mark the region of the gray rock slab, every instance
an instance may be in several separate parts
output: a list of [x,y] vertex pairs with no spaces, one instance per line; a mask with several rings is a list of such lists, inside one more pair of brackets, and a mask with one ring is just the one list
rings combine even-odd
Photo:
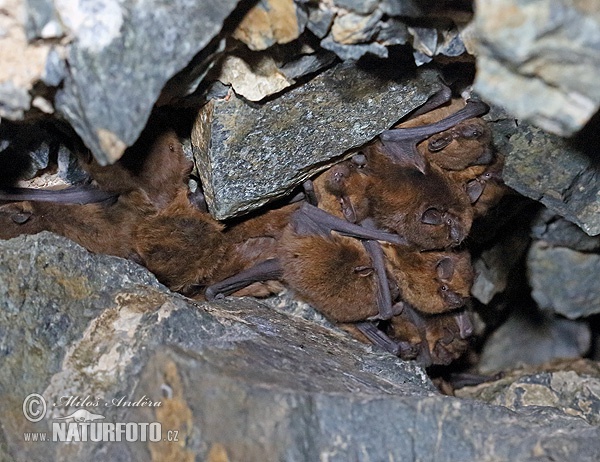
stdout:
[[212,100],[199,114],[192,135],[196,161],[210,211],[218,220],[245,213],[287,193],[330,163],[332,159],[340,159],[344,152],[363,144],[390,127],[404,115],[425,102],[429,96],[440,88],[438,73],[430,69],[407,73],[397,65],[387,69],[366,69],[350,63],[342,63],[322,73],[302,86],[260,106],[249,104],[232,94],[229,98]]
[[[0,324],[3,366],[0,372],[0,440],[5,458],[35,461],[81,460],[118,461],[151,460],[337,461],[360,460],[422,460],[427,461],[534,460],[534,454],[556,460],[594,461],[600,449],[600,429],[583,419],[566,415],[558,409],[548,408],[541,412],[519,407],[514,411],[476,401],[439,396],[420,368],[359,343],[334,330],[273,310],[251,299],[227,299],[216,304],[195,303],[169,292],[139,265],[114,257],[93,255],[68,240],[46,232],[35,236],[23,236],[0,243]],[[54,443],[38,444],[24,441],[24,433],[32,432],[63,435],[61,428],[76,425],[71,437],[79,437],[78,429],[115,423],[160,425],[161,441]],[[31,393],[40,393],[48,405],[41,421],[31,422],[24,418],[23,401]],[[95,414],[98,420],[80,424],[59,419],[84,410]]]
[[543,241],[537,241],[531,247],[528,253],[527,260],[528,279],[532,289],[532,296],[540,307],[552,310],[570,319],[574,319],[600,313],[600,282],[598,276],[600,272],[600,255],[596,253],[579,252],[568,248],[550,246]]
[[589,325],[585,322],[576,321],[558,318],[551,313],[536,312],[522,307],[516,307],[509,319],[493,332],[485,342],[477,368],[484,373],[496,372],[524,365],[539,365],[557,358],[578,358],[586,354],[590,347],[591,337]]
[[597,2],[583,2],[575,0],[543,0],[533,4],[527,0],[480,0],[476,2],[475,26],[477,41],[477,74],[474,87],[484,98],[507,109],[521,119],[525,119],[550,132],[563,136],[570,136],[582,128],[600,106],[600,89],[596,82],[600,67],[600,7]]
[[56,109],[69,121],[101,164],[115,162],[127,147],[137,139],[164,84],[179,71],[220,32],[223,22],[237,5],[238,0],[199,2],[184,0],[154,2],[144,0],[122,3],[111,1],[96,3],[83,2],[75,9],[59,9],[59,15],[73,37],[67,56],[68,69],[63,86],[56,95]]
[[535,239],[544,241],[553,246],[565,247],[579,251],[587,252],[600,250],[600,235],[590,236],[581,230],[581,228],[569,221],[545,208],[537,214],[531,225],[531,236]]
[[507,140],[507,144],[504,148],[507,154],[503,175],[506,184],[520,193],[542,203],[549,209],[581,227],[585,232],[592,236],[600,234],[600,184],[598,180],[600,168],[589,153],[585,151],[581,145],[547,133],[531,125],[519,123]]
[[579,417],[594,425],[600,425],[600,365],[596,362],[583,359],[577,360],[561,360],[552,362],[541,367],[526,367],[505,372],[503,377],[496,381],[481,384],[474,387],[466,387],[456,391],[457,396],[482,400],[494,404],[504,406],[517,411],[525,407],[539,411],[543,409],[554,408],[559,408],[566,414]]

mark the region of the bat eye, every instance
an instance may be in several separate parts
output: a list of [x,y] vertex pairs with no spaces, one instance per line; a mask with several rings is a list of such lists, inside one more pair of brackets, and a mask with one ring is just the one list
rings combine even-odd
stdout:
[[444,285],[443,284],[440,288],[441,290],[445,292],[446,291],[448,290],[448,286]]
[[442,214],[438,209],[434,208],[428,208],[422,215],[421,219],[422,223],[426,224],[435,225],[440,225],[444,222]]

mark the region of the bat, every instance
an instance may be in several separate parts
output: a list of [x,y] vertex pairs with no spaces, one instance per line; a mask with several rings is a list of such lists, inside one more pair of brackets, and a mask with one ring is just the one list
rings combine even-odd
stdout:
[[383,245],[383,249],[387,259],[389,272],[397,283],[400,294],[400,298],[422,313],[432,314],[445,312],[457,309],[463,306],[470,296],[470,291],[474,277],[469,251],[434,251],[420,252],[399,246]]
[[423,174],[427,173],[428,164],[424,156],[418,151],[417,146],[421,142],[438,133],[443,132],[452,128],[461,122],[484,114],[489,110],[489,106],[480,101],[474,100],[468,100],[463,108],[444,118],[436,122],[422,125],[422,124],[409,127],[404,126],[385,131],[380,134],[379,138],[383,146],[383,151],[397,162],[404,166],[416,168]]

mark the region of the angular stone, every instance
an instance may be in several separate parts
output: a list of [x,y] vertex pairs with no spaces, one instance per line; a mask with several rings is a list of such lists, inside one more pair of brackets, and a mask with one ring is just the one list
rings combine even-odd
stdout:
[[251,101],[259,101],[270,95],[281,91],[294,83],[294,79],[288,79],[278,68],[274,60],[268,56],[261,56],[254,62],[249,63],[241,57],[233,55],[228,55],[221,62],[218,80],[227,85],[231,85],[235,92],[239,95]]
[[586,252],[596,251],[600,250],[600,235],[594,236],[590,236],[581,230],[581,228],[569,221],[545,208],[537,214],[531,226],[531,236],[535,239],[544,241],[552,246],[566,247],[574,250]]
[[388,58],[388,51],[387,47],[379,43],[375,42],[364,44],[355,44],[347,45],[337,43],[330,35],[321,40],[320,45],[325,49],[333,52],[341,59],[347,61],[356,61],[367,55],[372,55],[381,58]]
[[51,48],[48,44],[41,42],[29,44],[27,39],[26,28],[23,23],[26,13],[26,5],[24,0],[5,0],[2,4],[0,15],[0,60],[2,64],[0,68],[0,117],[16,120],[22,119],[25,113],[31,106],[31,99],[29,93],[32,89],[35,82],[41,79],[48,54]]
[[522,365],[539,365],[557,358],[579,358],[586,354],[590,347],[591,339],[590,329],[588,323],[558,318],[551,313],[545,312],[534,312],[524,307],[516,307],[508,320],[493,332],[484,345],[477,367],[482,373],[497,372],[505,369],[509,369]]
[[491,404],[505,406],[510,409],[517,411],[527,409],[556,408],[566,415],[579,417],[593,425],[600,425],[600,365],[596,362],[584,359],[555,361],[540,367],[525,367],[510,371],[505,371],[502,378],[496,381],[484,383],[474,387],[466,387],[455,391],[457,397],[482,400]]
[[600,273],[600,255],[596,253],[583,253],[563,247],[555,247],[549,246],[543,241],[537,241],[530,248],[527,260],[528,277],[532,290],[532,296],[540,307],[552,310],[570,319],[589,316],[600,312],[600,281],[598,277]]
[[369,15],[365,15],[353,13],[349,13],[337,16],[334,21],[331,30],[331,36],[334,41],[343,45],[349,45],[368,42],[379,32],[379,23],[384,13],[378,10]]
[[503,292],[507,287],[511,273],[515,271],[515,266],[518,264],[527,248],[529,241],[524,233],[514,233],[501,237],[492,248],[483,251],[479,257],[473,261],[473,267],[475,274],[475,279],[470,293],[482,303],[486,304],[490,303],[494,296]]
[[[119,258],[92,255],[64,238],[45,233],[0,242],[0,331],[2,335],[3,366],[0,375],[0,453],[13,460],[88,460],[111,461],[158,460],[240,460],[347,461],[367,455],[372,460],[402,460],[408,453],[416,460],[526,460],[536,453],[555,460],[594,461],[600,449],[600,429],[582,419],[570,417],[555,409],[533,412],[526,408],[509,411],[504,407],[437,395],[422,369],[354,341],[342,334],[272,310],[250,299],[230,299],[214,304],[197,304],[166,291],[145,269]],[[158,443],[137,442],[25,443],[24,432],[50,432],[58,425],[74,425],[77,431],[81,424],[57,420],[84,410],[105,418],[84,425],[153,423],[162,426]],[[47,411],[39,423],[25,420],[22,401],[33,391],[46,399]],[[552,386],[557,390],[570,382],[565,380]]]
[[109,1],[99,4],[80,1],[72,10],[66,6],[58,11],[62,22],[73,38],[67,59],[69,65],[63,88],[56,94],[56,107],[75,129],[101,164],[115,162],[127,147],[137,139],[164,84],[179,71],[218,34],[224,21],[237,5],[238,0],[227,0],[223,2],[190,2],[186,0],[155,2],[145,0],[123,3]]
[[361,14],[368,14],[373,12],[378,6],[379,0],[369,0],[365,1],[351,0],[334,0],[333,2],[335,6],[348,10]]
[[569,136],[581,129],[600,106],[600,90],[597,84],[597,76],[600,71],[600,7],[597,2],[584,2],[573,0],[543,0],[533,4],[527,0],[478,0],[476,4],[475,26],[478,39],[477,54],[477,75],[474,87],[484,98],[496,104],[501,105],[521,119],[525,119],[550,132],[563,136]]
[[309,9],[309,14],[308,18],[307,29],[308,29],[319,38],[325,37],[328,33],[335,17],[335,11],[328,9],[322,9],[318,7],[314,7]]
[[[597,180],[600,168],[592,159],[593,146],[589,143],[596,138],[592,133],[581,133],[577,140],[566,140],[524,123],[520,123],[505,141],[507,156],[503,173],[504,180],[507,185],[524,195],[540,202],[554,212],[577,224],[591,236],[600,234],[600,184]],[[589,129],[595,130],[595,126]]]
[[213,100],[200,112],[192,134],[196,160],[210,211],[218,219],[223,219],[249,211],[287,193],[327,165],[331,159],[340,158],[345,151],[363,144],[390,127],[404,115],[425,102],[440,86],[437,72],[428,69],[415,73],[405,73],[397,67],[366,70],[347,62],[325,71],[304,85],[258,107],[249,105],[233,95],[225,100]]
[[298,38],[302,31],[304,30],[305,22],[301,21],[295,4],[293,0],[260,0],[244,17],[233,33],[233,37],[243,42],[252,50],[264,50],[275,44],[283,44],[288,43]]

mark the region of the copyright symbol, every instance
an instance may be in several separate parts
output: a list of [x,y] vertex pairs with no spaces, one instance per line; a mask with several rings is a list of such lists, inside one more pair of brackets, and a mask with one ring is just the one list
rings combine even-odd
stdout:
[[43,419],[46,413],[47,406],[44,398],[40,394],[34,393],[29,395],[24,399],[23,404],[23,413],[26,419],[32,422],[37,422]]

